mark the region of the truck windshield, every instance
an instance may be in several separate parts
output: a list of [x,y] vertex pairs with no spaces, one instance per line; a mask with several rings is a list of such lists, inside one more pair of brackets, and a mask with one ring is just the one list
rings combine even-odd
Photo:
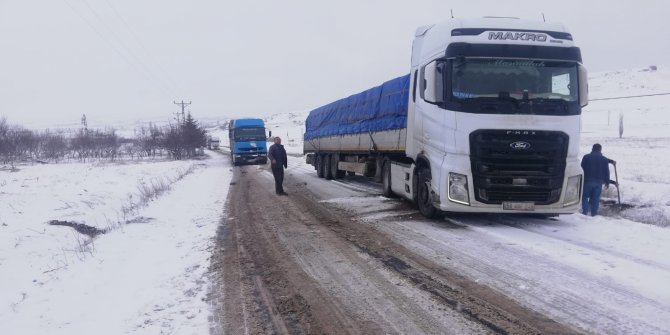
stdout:
[[578,63],[565,61],[554,61],[519,59],[467,58],[462,57],[453,60],[451,70],[451,85],[450,100],[463,104],[464,111],[479,113],[551,114],[556,115],[580,114],[579,93]]
[[234,139],[238,141],[265,141],[266,139],[265,132],[265,128],[238,128],[234,130]]

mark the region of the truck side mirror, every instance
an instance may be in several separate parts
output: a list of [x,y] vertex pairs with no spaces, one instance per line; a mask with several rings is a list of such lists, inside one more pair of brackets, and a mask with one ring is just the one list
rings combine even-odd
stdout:
[[587,80],[588,76],[587,71],[585,67],[581,65],[578,66],[579,72],[579,95],[580,107],[584,107],[589,104],[588,103],[588,82]]
[[439,61],[435,60],[426,65],[423,70],[423,99],[427,102],[433,104],[439,104],[444,102],[443,95],[444,97],[444,89],[443,85],[444,81],[444,77],[442,67],[437,65]]

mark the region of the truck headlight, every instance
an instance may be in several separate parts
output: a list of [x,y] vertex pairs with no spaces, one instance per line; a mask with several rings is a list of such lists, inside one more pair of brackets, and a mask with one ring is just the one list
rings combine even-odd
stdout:
[[564,202],[564,206],[568,206],[573,205],[579,202],[580,200],[581,187],[582,175],[578,175],[569,177],[567,183],[565,193]]
[[448,194],[448,198],[450,201],[466,205],[470,205],[469,198],[468,185],[467,176],[465,175],[449,172]]

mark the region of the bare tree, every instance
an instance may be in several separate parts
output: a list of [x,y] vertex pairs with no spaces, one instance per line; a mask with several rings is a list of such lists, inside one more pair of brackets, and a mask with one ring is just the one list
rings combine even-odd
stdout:
[[54,133],[47,129],[39,137],[39,157],[43,159],[57,161],[64,158],[68,150],[67,143],[64,136],[63,136],[62,132]]
[[4,117],[0,119],[0,157],[6,164],[8,161],[8,157],[10,149],[10,145],[8,136],[9,130],[9,126]]
[[183,143],[182,132],[181,127],[177,126],[170,125],[168,129],[166,130],[162,145],[169,154],[173,159],[178,160],[182,158],[183,154]]
[[150,124],[148,128],[141,127],[137,135],[137,139],[142,151],[149,157],[155,157],[157,151],[161,149],[161,145],[164,138],[164,134],[162,130],[158,127]]
[[35,133],[31,130],[25,129],[18,127],[13,128],[14,135],[16,148],[16,158],[35,158],[39,144],[39,139]]
[[8,125],[5,121],[0,132],[0,154],[5,163],[12,163],[12,167],[16,160],[23,158],[26,152],[28,151],[24,142],[26,138],[31,138],[31,133],[16,125]]
[[120,139],[116,134],[116,130],[112,128],[108,128],[104,133],[99,133],[98,138],[101,154],[102,157],[111,160],[115,160],[117,157],[119,151]]
[[5,118],[0,118],[0,161],[13,164],[17,159],[46,160],[58,161],[67,157],[82,161],[93,159],[104,159],[115,160],[127,154],[132,160],[143,155],[154,157],[158,153],[167,152],[171,158],[176,160],[194,156],[197,148],[205,145],[206,139],[206,132],[190,114],[181,123],[160,128],[152,124],[147,128],[142,127],[136,134],[136,139],[126,139],[117,135],[115,129],[109,128],[103,131],[92,129],[86,127],[78,129],[54,131],[47,130],[39,132],[8,124]]

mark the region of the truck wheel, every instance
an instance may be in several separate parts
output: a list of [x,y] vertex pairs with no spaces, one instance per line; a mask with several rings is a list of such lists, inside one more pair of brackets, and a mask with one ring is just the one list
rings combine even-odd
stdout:
[[351,171],[347,171],[346,174],[349,176],[355,176],[355,172]]
[[339,157],[337,154],[333,154],[330,159],[331,163],[331,173],[333,178],[336,179],[342,179],[344,176],[344,172],[346,172],[342,170],[338,170],[338,167]]
[[431,180],[431,176],[430,171],[428,167],[422,167],[418,173],[418,178],[417,203],[419,210],[421,214],[428,218],[436,218],[438,211],[433,205],[431,199],[430,188],[428,184]]
[[332,168],[331,169],[332,164],[332,160],[330,157],[330,155],[324,155],[323,159],[324,163],[324,178],[328,180],[332,180],[333,179]]
[[393,197],[394,194],[391,188],[391,163],[389,159],[385,159],[383,163],[382,172],[382,192],[383,196],[388,197]]
[[316,155],[315,162],[315,168],[317,172],[317,176],[320,178],[323,178],[324,176],[323,172],[324,172],[323,166],[323,162],[322,155]]

